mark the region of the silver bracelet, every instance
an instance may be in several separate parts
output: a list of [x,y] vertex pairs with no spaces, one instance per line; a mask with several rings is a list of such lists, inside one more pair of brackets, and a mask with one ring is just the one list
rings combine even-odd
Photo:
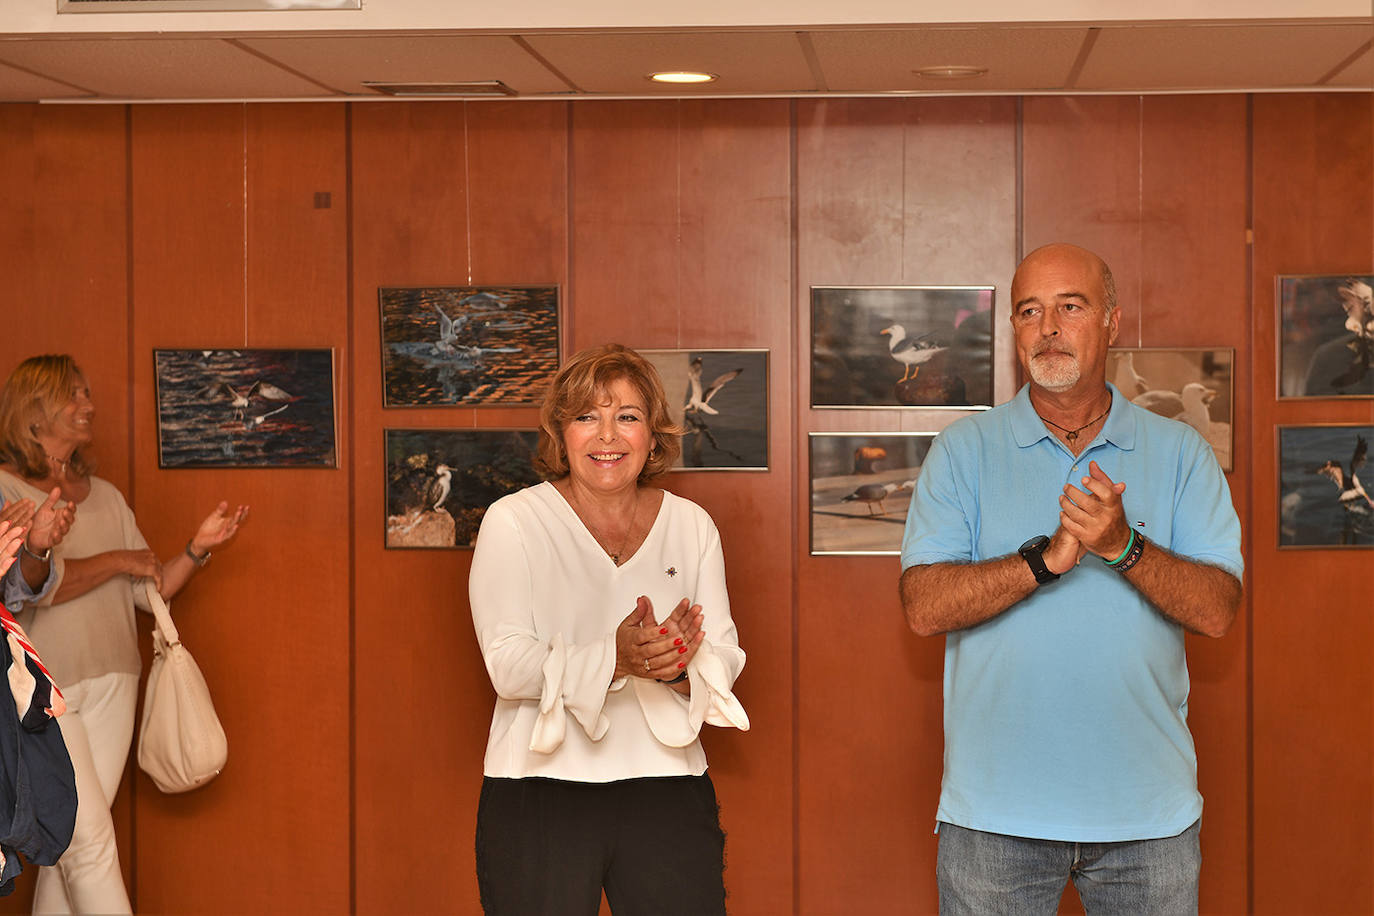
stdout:
[[185,547],[185,553],[198,568],[203,566],[208,562],[212,554],[209,550],[202,556],[197,555],[194,551],[192,545],[192,541],[188,540]]
[[48,562],[51,556],[52,550],[51,546],[40,555],[31,550],[26,541],[22,546],[22,550],[32,558],[40,562]]

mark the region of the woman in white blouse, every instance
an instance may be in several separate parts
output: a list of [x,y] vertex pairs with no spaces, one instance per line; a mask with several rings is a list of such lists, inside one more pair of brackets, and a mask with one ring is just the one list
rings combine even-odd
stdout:
[[490,914],[596,914],[603,889],[614,913],[696,914],[724,912],[723,835],[698,733],[703,723],[748,729],[748,717],[730,691],[745,661],[730,613],[719,532],[698,505],[645,483],[672,467],[681,447],[658,374],[643,357],[617,344],[579,352],[557,375],[542,405],[538,463],[547,481],[496,501],[483,517],[468,584],[476,633],[497,697],[486,757],[476,836],[478,878],[484,909]]

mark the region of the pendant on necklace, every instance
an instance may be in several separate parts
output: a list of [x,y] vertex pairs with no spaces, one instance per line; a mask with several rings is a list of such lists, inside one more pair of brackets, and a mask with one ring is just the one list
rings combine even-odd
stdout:
[[1077,430],[1071,431],[1066,434],[1066,441],[1071,442],[1075,441],[1078,437],[1078,432]]

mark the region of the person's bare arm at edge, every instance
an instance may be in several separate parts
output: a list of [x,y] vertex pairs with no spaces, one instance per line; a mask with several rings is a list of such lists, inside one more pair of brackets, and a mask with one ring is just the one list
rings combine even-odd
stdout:
[[[978,563],[944,563],[912,566],[903,572],[898,586],[908,626],[916,635],[930,636],[971,627],[996,617],[1031,594],[1038,587],[1035,577],[1024,559],[1018,553]],[[1055,532],[1042,556],[1049,571],[1064,574],[1077,563],[1083,552],[1076,538],[1061,528]]]
[[[1150,540],[1136,565],[1121,575],[1165,617],[1192,632],[1214,638],[1224,636],[1236,616],[1242,596],[1242,585],[1232,574],[1223,569],[1174,554]],[[1086,490],[1068,486],[1061,498],[1061,525],[1080,539],[1088,551],[1108,560],[1116,559],[1130,543],[1130,532],[1121,499],[1124,484],[1113,482],[1094,461],[1089,464],[1090,474],[1082,480]]]

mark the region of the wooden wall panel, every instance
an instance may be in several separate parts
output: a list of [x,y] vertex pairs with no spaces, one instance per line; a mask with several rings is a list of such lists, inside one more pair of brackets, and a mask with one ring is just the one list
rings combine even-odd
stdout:
[[[907,631],[897,596],[900,563],[895,557],[801,557],[799,561],[799,864],[802,913],[852,912],[858,900],[870,912],[933,912],[936,906],[934,817],[941,775],[943,639],[919,640]],[[1014,258],[1015,137],[1013,105],[1006,100],[982,99],[961,106],[938,100],[816,102],[798,104],[798,311],[809,317],[809,289],[812,285],[1006,284]],[[797,387],[803,394],[797,440],[803,455],[797,490],[799,552],[807,552],[810,497],[805,455],[807,430],[936,430],[964,413],[955,411],[810,410],[809,405],[809,318],[804,316],[796,354]]]
[[[100,475],[126,491],[129,486],[132,445],[127,430],[130,408],[128,257],[126,221],[126,109],[118,106],[84,107],[0,105],[0,263],[4,263],[4,328],[0,336],[0,383],[23,358],[42,353],[71,353],[86,373],[97,410],[93,453]],[[132,870],[130,853],[132,798],[126,781],[113,806],[126,881]],[[15,893],[0,903],[0,912],[27,912],[31,906],[34,870],[30,869],[16,881]]]
[[[414,104],[353,106],[354,263],[355,443],[357,658],[354,675],[357,696],[356,829],[368,861],[357,877],[357,912],[479,912],[473,853],[473,834],[485,746],[494,698],[473,634],[465,584],[471,552],[386,550],[383,545],[383,428],[535,426],[534,408],[382,409],[377,288],[386,286],[565,282],[566,107],[560,104],[478,105]],[[371,856],[371,849],[399,850],[397,855]]]
[[[162,796],[145,777],[138,777],[135,900],[139,910],[215,913],[228,901],[253,912],[340,911],[348,907],[348,556],[338,536],[347,526],[349,502],[344,472],[336,469],[158,470],[151,351],[157,347],[345,346],[345,209],[315,209],[313,190],[331,191],[342,201],[345,187],[343,113],[337,106],[249,107],[232,106],[137,108],[133,123],[133,252],[135,297],[136,509],[148,541],[165,557],[177,552],[205,513],[221,498],[253,505],[253,515],[233,547],[224,550],[175,602],[180,628],[210,682],[230,741],[230,762],[217,781],[189,796]],[[252,881],[224,862],[251,862]]]
[[[1254,788],[1254,913],[1354,913],[1374,911],[1374,698],[1374,628],[1368,586],[1371,555],[1368,550],[1278,550],[1277,426],[1374,422],[1369,400],[1276,400],[1276,274],[1374,273],[1374,118],[1369,94],[1320,96],[1259,96],[1254,99],[1254,374],[1253,583],[1257,597],[1253,624]],[[1320,877],[1294,859],[1298,848],[1307,862],[1321,862]]]
[[[1102,254],[1114,270],[1122,314],[1120,346],[1225,346],[1237,349],[1237,446],[1249,430],[1245,372],[1248,365],[1248,305],[1245,289],[1245,110],[1242,98],[1197,96],[1130,99],[1028,99],[1025,103],[1024,226],[1027,251],[1053,240],[1075,241]],[[1245,845],[1248,834],[1246,736],[1246,609],[1222,641],[1189,638],[1190,720],[1199,759],[1199,785],[1206,801],[1203,837],[1204,868],[1200,905],[1206,912],[1230,912],[1246,908]],[[1243,458],[1229,478],[1244,533],[1248,533],[1248,465]]]

